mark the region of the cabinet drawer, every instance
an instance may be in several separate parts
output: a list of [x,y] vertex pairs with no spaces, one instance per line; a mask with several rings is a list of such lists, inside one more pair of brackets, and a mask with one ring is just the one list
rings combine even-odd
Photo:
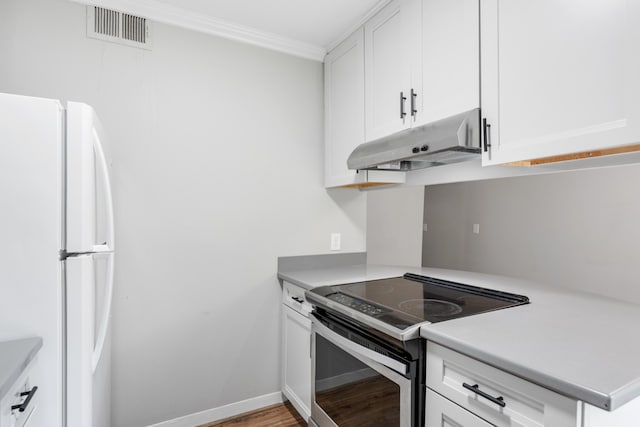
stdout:
[[455,427],[459,426],[470,427],[492,427],[490,424],[435,392],[427,388],[426,402],[425,427]]
[[310,313],[311,309],[311,305],[306,301],[305,294],[305,289],[287,282],[283,282],[283,304],[306,316]]
[[558,394],[471,358],[429,341],[427,347],[427,386],[466,409],[497,426],[541,427],[546,426],[560,427],[577,426],[579,406],[577,401]]
[[12,410],[12,406],[22,405],[29,396],[25,395],[35,387],[30,376],[26,370],[19,378],[4,398],[0,403],[0,427],[26,427],[30,425],[29,422],[33,412],[37,410],[38,393],[34,392],[25,409],[22,413],[18,409]]

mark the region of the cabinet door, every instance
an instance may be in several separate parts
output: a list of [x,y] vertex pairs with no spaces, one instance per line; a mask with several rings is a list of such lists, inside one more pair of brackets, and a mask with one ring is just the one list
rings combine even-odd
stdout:
[[283,304],[282,329],[283,339],[282,392],[306,421],[310,417],[311,397],[311,320]]
[[481,4],[482,100],[483,113],[490,125],[490,150],[484,154],[483,165],[547,157],[637,143],[640,139],[640,60],[640,3],[633,0],[541,0],[537,1],[521,0],[483,0]]
[[411,126],[412,116],[410,109],[412,64],[416,62],[410,57],[419,53],[411,51],[416,39],[415,32],[420,30],[419,16],[415,16],[415,7],[419,0],[394,0],[366,23],[364,27],[365,49],[365,66],[366,140],[371,141],[388,135]]
[[425,427],[490,427],[491,425],[475,415],[429,389],[427,389],[426,397],[425,416]]
[[334,49],[326,56],[324,65],[325,71],[325,187],[332,187],[352,184],[364,181],[366,174],[347,169],[347,160],[352,151],[360,144],[364,142],[364,57],[363,29],[359,29]]
[[422,66],[421,83],[422,89],[415,101],[418,107],[419,113],[415,119],[418,124],[428,123],[479,107],[480,103],[479,25],[480,21],[478,0],[422,0]]

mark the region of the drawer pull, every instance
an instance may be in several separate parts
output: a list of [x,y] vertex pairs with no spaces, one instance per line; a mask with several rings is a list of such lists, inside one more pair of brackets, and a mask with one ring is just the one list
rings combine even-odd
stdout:
[[505,407],[506,405],[502,396],[494,397],[480,390],[478,383],[472,386],[466,383],[462,383],[463,387],[488,400],[500,406],[501,407]]
[[296,296],[293,296],[290,298],[299,303],[303,303],[305,301],[301,298]]
[[11,406],[11,411],[17,410],[20,412],[24,412],[27,408],[29,404],[36,392],[38,388],[39,387],[35,386],[29,391],[20,393],[21,398],[22,397],[26,396],[26,399],[20,404]]

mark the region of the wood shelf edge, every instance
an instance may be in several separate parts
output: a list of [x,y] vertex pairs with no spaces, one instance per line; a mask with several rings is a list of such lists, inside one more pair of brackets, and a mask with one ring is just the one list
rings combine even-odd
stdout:
[[592,150],[581,152],[547,157],[535,159],[505,163],[504,166],[527,167],[559,162],[578,160],[625,153],[636,152],[640,151],[640,144],[629,145],[597,150]]
[[399,183],[395,182],[368,182],[364,183],[350,184],[337,187],[335,188],[351,188],[360,189],[376,187],[381,186],[393,185],[397,185]]

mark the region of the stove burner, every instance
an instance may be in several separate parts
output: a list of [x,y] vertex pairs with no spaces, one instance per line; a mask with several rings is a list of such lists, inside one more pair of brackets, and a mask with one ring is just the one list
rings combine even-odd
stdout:
[[426,315],[431,316],[449,316],[457,314],[461,312],[462,308],[457,304],[442,300],[434,299],[412,299],[401,302],[398,306],[402,311],[415,316],[422,317]]

